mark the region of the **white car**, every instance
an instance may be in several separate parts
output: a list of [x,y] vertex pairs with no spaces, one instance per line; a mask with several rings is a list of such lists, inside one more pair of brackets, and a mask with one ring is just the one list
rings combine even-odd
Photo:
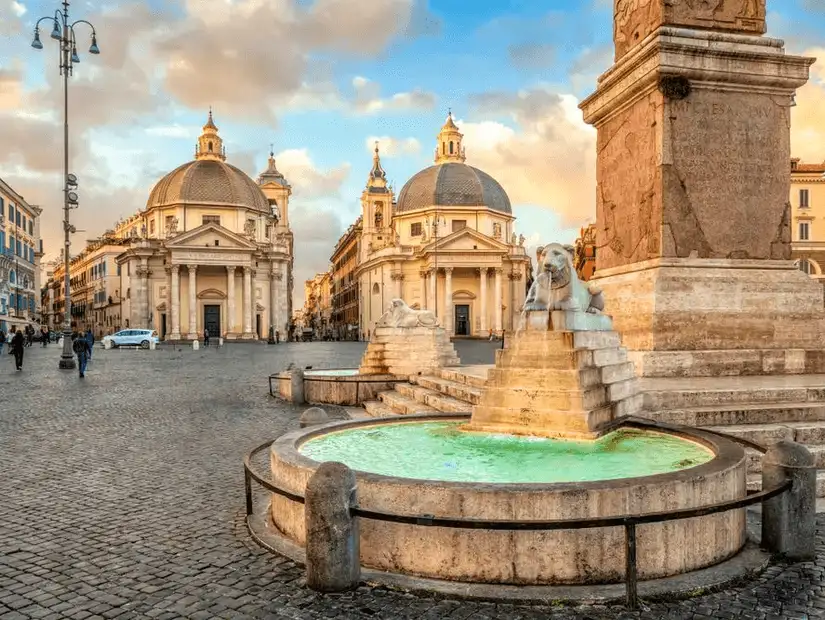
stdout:
[[156,331],[145,329],[125,329],[114,334],[105,336],[102,340],[105,347],[108,340],[113,348],[124,346],[138,346],[145,349],[150,348],[150,343],[158,344],[159,339]]

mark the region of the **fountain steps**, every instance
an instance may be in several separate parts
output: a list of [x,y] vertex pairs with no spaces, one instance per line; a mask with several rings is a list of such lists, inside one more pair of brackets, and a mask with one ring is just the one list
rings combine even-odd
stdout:
[[378,393],[378,399],[395,413],[400,415],[420,413],[434,413],[440,410],[416,400],[410,396],[406,396],[395,390]]
[[692,426],[725,426],[778,423],[813,422],[825,421],[825,403],[803,401],[801,402],[791,402],[694,407],[687,409],[675,409],[651,413],[646,411],[645,415],[662,422]]

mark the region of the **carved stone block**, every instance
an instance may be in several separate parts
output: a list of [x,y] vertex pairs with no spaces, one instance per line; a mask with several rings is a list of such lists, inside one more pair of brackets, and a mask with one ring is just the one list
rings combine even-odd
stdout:
[[614,40],[616,61],[623,56],[661,26],[673,26],[699,28],[747,34],[763,34],[766,30],[766,0],[614,0]]

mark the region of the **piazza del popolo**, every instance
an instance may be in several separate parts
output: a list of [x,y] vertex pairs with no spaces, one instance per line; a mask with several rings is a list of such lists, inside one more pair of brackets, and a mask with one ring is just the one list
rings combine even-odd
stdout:
[[373,329],[393,298],[403,298],[414,308],[432,309],[449,334],[459,336],[486,336],[491,329],[497,333],[513,329],[523,306],[530,264],[521,238],[517,240],[510,200],[502,186],[488,174],[467,164],[462,135],[450,114],[437,137],[434,165],[414,174],[403,187],[395,201],[376,147],[373,163],[362,197],[360,254],[356,270],[360,291],[360,324],[365,334]]
[[128,275],[129,297],[124,313],[134,327],[153,327],[164,340],[193,340],[203,335],[206,328],[212,336],[250,340],[266,338],[271,327],[282,335],[287,333],[291,311],[293,243],[288,216],[290,185],[276,167],[272,152],[267,169],[259,176],[257,183],[238,168],[226,163],[226,153],[211,112],[198,141],[194,159],[167,174],[152,189],[145,209],[116,228],[115,236],[134,239],[116,259],[122,274]]

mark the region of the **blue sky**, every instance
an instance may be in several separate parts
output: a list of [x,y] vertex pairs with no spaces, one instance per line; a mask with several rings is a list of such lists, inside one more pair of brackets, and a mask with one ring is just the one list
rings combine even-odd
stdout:
[[[81,59],[71,85],[72,167],[82,182],[75,249],[113,223],[143,207],[151,186],[166,172],[189,159],[210,104],[227,147],[228,160],[254,176],[263,169],[271,142],[281,169],[294,185],[291,213],[296,236],[296,282],[324,269],[336,238],[359,214],[359,196],[371,163],[370,141],[381,137],[384,166],[398,191],[412,174],[431,163],[435,137],[449,107],[465,133],[468,161],[499,179],[512,198],[518,227],[532,242],[573,241],[579,227],[593,217],[595,189],[595,133],[583,124],[576,105],[595,88],[595,80],[612,62],[611,0],[207,0],[91,1],[72,3],[72,14],[95,22],[102,55],[89,57],[87,34],[79,29]],[[52,13],[59,3],[39,0],[0,0],[0,176],[44,210],[42,229],[47,255],[57,255],[60,230],[60,119],[55,47],[45,31],[43,52],[28,47],[35,18]],[[769,35],[785,38],[792,53],[825,52],[825,3],[820,0],[768,0]],[[799,93],[794,122],[799,128],[794,152],[822,161],[819,111],[825,99],[817,65],[811,89]]]

